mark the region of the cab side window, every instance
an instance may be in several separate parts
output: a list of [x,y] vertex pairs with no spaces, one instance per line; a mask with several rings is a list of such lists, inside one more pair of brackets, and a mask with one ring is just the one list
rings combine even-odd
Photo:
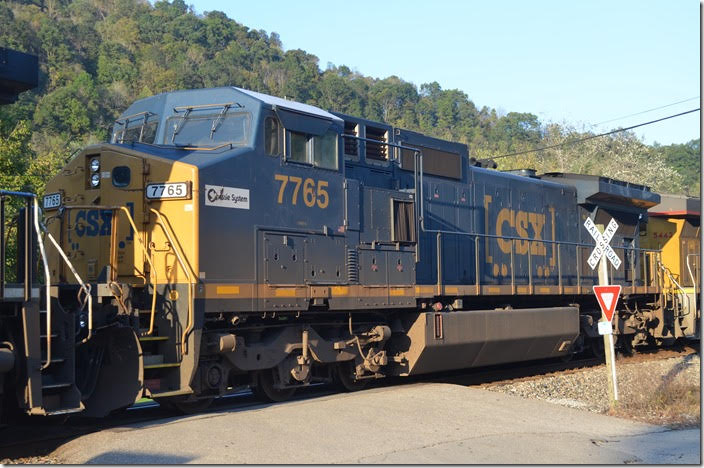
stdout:
[[313,165],[329,169],[337,169],[337,147],[338,137],[336,132],[327,132],[324,135],[313,137]]
[[281,126],[278,120],[272,117],[266,117],[264,124],[264,128],[265,150],[268,155],[276,156],[282,154],[282,131]]
[[338,133],[331,131],[319,136],[290,131],[287,132],[288,138],[287,159],[293,162],[311,165],[317,167],[334,170],[338,170]]
[[290,132],[290,149],[289,160],[301,163],[310,163],[309,158],[309,138],[307,135],[295,132]]

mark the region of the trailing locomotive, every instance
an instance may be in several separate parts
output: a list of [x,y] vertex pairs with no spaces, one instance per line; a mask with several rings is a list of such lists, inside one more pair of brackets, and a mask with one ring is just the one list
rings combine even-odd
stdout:
[[33,414],[80,412],[98,417],[146,396],[187,411],[203,407],[216,397],[249,385],[262,398],[279,402],[310,382],[333,381],[352,391],[370,379],[568,355],[599,346],[596,323],[601,315],[590,289],[598,280],[586,261],[595,244],[582,225],[588,217],[605,226],[612,216],[620,225],[612,244],[624,263],[608,275],[624,289],[613,329],[624,346],[698,335],[697,302],[672,300],[664,291],[666,273],[660,250],[639,245],[651,209],[661,198],[647,187],[601,177],[563,174],[504,173],[482,167],[468,156],[467,146],[243,89],[230,87],[166,93],[137,101],[115,122],[111,142],[84,148],[47,186],[43,204],[46,245],[46,299],[41,303],[29,301],[13,316],[4,317],[0,327],[18,359],[6,381],[21,408]]

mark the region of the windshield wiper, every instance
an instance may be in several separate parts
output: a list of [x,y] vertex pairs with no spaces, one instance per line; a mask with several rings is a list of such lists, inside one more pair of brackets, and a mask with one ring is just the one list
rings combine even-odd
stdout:
[[231,104],[225,104],[223,107],[222,111],[219,113],[218,117],[214,120],[210,130],[210,133],[209,138],[212,140],[214,134],[219,125],[222,121],[225,115],[231,106]]
[[184,115],[178,123],[178,124],[174,126],[174,129],[171,138],[171,142],[173,145],[175,137],[175,136],[179,133],[182,128],[192,109],[193,108],[187,108],[184,114]]

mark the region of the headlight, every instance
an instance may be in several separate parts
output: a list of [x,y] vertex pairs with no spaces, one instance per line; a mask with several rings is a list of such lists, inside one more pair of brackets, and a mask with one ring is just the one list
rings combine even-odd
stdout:
[[95,158],[90,161],[90,166],[91,172],[98,172],[100,168],[100,162],[98,158]]
[[92,188],[93,187],[98,187],[98,186],[100,182],[100,174],[93,174],[90,180]]

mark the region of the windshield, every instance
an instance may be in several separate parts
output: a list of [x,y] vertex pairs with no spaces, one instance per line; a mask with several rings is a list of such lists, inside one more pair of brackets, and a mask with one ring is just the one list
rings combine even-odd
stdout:
[[158,124],[158,115],[151,113],[145,112],[143,113],[134,115],[115,122],[112,139],[112,143],[120,143],[137,142],[154,143]]
[[166,131],[164,135],[164,144],[182,146],[211,146],[230,143],[236,146],[242,146],[247,145],[249,138],[251,114],[244,112],[227,114],[219,113],[204,115],[196,115],[190,114],[172,117],[167,120]]

